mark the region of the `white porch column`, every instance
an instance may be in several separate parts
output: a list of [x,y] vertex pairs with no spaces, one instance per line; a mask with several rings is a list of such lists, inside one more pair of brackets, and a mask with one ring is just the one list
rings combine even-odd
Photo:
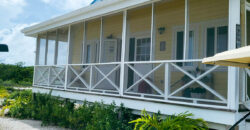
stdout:
[[126,9],[123,13],[123,24],[122,39],[122,44],[121,53],[121,57],[120,72],[120,94],[122,97],[124,89],[124,85],[125,69],[125,62],[124,64],[125,60],[126,46],[126,41],[127,25],[127,11]]
[[[229,16],[228,33],[228,48],[229,50],[236,49],[236,25],[239,24],[240,24],[240,0],[229,0]],[[238,110],[239,100],[239,86],[238,81],[239,73],[239,69],[234,67],[229,67],[228,72],[228,108],[234,110]]]
[[67,55],[68,53],[67,58],[67,60],[65,74],[65,81],[64,88],[66,91],[67,87],[67,86],[70,76],[68,72],[69,70],[69,65],[71,61],[71,46],[70,42],[71,34],[71,25],[69,25],[68,30],[68,50]]

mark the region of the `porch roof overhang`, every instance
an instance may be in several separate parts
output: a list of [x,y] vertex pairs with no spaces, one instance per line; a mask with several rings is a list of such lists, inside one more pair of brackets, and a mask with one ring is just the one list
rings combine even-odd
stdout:
[[40,33],[50,30],[54,29],[71,24],[92,19],[103,16],[122,11],[130,8],[151,3],[154,1],[161,1],[159,0],[104,0],[106,1],[101,1],[95,4],[84,7],[66,14],[61,16],[56,17],[41,23],[25,28],[22,31],[26,36],[35,37]]
[[202,63],[207,64],[219,65],[224,66],[231,66],[243,68],[250,68],[250,46],[245,46],[247,47],[237,48],[239,49],[230,50],[225,52],[219,53],[212,57],[204,58],[202,62]]

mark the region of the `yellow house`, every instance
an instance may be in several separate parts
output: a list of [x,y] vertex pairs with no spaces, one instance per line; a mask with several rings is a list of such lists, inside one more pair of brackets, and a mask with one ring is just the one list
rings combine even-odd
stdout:
[[[24,29],[22,31],[25,35],[37,38],[36,62],[35,66],[33,86],[33,91],[45,93],[53,89],[52,95],[79,100],[86,100],[91,102],[98,101],[103,101],[108,104],[114,101],[117,104],[123,103],[128,107],[135,110],[140,110],[145,109],[150,112],[156,112],[159,110],[166,115],[188,111],[194,113],[197,118],[202,118],[209,122],[209,127],[215,129],[227,129],[232,125],[244,114],[241,104],[249,99],[250,91],[250,79],[243,70],[232,67],[222,67],[210,65],[205,65],[201,63],[203,58],[215,55],[217,53],[243,46],[250,45],[250,26],[247,26],[250,19],[250,0],[103,0],[91,5]],[[250,128],[250,124],[245,121],[239,127],[239,129],[245,129]]]

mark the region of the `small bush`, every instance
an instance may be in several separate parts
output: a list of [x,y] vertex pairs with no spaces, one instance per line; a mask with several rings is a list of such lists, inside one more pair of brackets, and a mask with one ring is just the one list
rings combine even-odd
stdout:
[[193,114],[187,112],[176,115],[171,115],[164,119],[162,118],[158,115],[153,114],[152,118],[145,110],[142,112],[141,118],[139,118],[136,120],[129,122],[131,123],[135,123],[135,130],[139,129],[141,130],[145,129],[152,130],[190,130],[208,130],[208,128],[207,124],[204,120],[200,119],[192,119],[193,115]]
[[8,86],[6,87],[11,86],[15,86],[16,84],[14,81],[10,80],[5,80],[7,81],[3,81],[2,85],[4,86]]
[[10,95],[7,89],[3,87],[0,87],[0,98],[5,98],[9,96]]

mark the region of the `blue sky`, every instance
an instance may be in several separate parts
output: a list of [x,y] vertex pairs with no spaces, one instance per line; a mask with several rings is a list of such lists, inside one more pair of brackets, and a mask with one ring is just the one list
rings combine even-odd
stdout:
[[66,13],[88,5],[93,1],[91,0],[1,0],[0,9],[0,43],[9,44],[10,53],[0,53],[0,63],[14,64],[18,62],[25,62],[26,65],[34,65],[35,49],[35,40],[36,39],[24,36],[20,31],[24,28],[41,22],[49,19]]

